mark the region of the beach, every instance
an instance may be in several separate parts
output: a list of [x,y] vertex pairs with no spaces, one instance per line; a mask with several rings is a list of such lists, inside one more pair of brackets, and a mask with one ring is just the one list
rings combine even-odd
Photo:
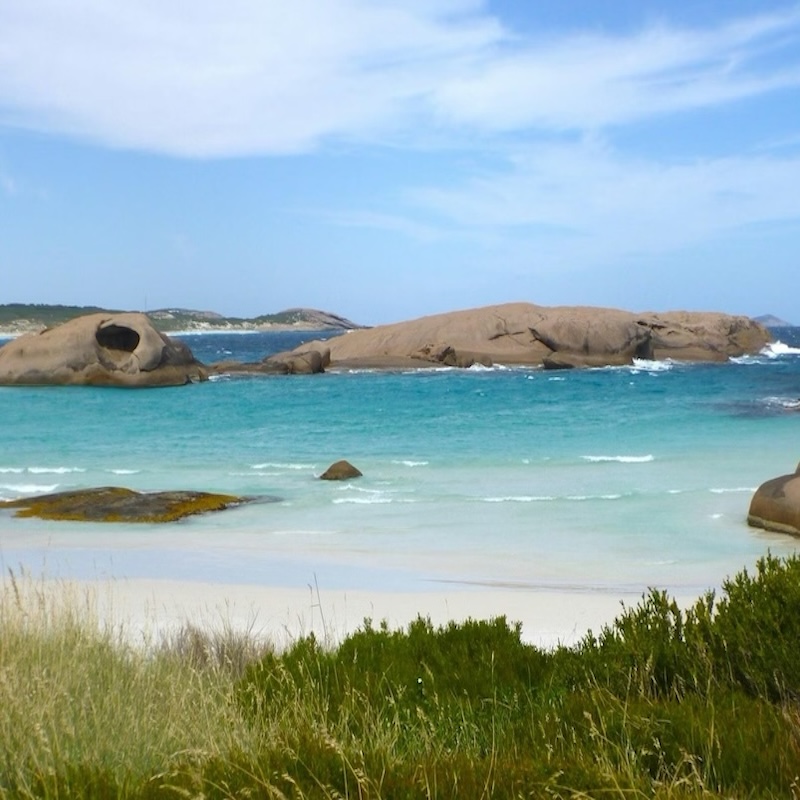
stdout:
[[[352,590],[330,590],[314,585],[290,587],[124,578],[110,580],[82,581],[11,576],[8,572],[2,578],[2,591],[7,598],[16,590],[24,595],[51,598],[54,602],[67,597],[87,611],[88,618],[119,631],[133,644],[165,638],[189,624],[210,631],[233,631],[250,636],[255,640],[270,643],[279,649],[312,632],[318,640],[332,647],[364,624],[367,618],[376,626],[384,622],[392,629],[403,629],[418,616],[429,618],[434,625],[504,616],[510,623],[521,623],[523,641],[544,648],[575,644],[590,630],[597,634],[627,607],[636,605],[642,597],[631,593],[623,596],[597,591],[559,591],[477,586],[409,592]],[[683,608],[690,606],[696,598],[688,597],[676,598]]]
[[[337,641],[367,618],[401,628],[420,614],[434,621],[503,615],[521,623],[525,640],[540,645],[569,644],[613,621],[625,605],[635,605],[652,586],[686,605],[770,552],[779,557],[796,552],[796,539],[747,527],[747,505],[759,484],[795,468],[800,340],[788,338],[763,354],[720,365],[638,361],[629,367],[552,372],[523,368],[357,371],[313,376],[227,377],[197,385],[135,392],[88,387],[8,387],[0,390],[0,500],[85,487],[122,486],[138,491],[194,490],[273,499],[169,524],[95,524],[19,519],[0,513],[0,564],[7,583],[9,572],[95,594],[105,616],[140,630],[192,624],[229,624],[281,640],[308,633]],[[207,363],[227,357],[249,360],[286,348],[286,334],[191,336],[192,349]],[[340,457],[350,460],[365,475],[345,482],[319,481],[319,474]]]

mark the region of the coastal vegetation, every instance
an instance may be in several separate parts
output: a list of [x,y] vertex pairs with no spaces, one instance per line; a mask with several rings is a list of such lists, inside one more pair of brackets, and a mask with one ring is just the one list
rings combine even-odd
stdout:
[[[281,327],[315,330],[330,328],[352,329],[358,325],[337,315],[306,308],[295,308],[249,318],[243,317],[227,317],[212,311],[177,309],[158,309],[145,312],[156,329],[166,333],[190,330],[242,330]],[[10,303],[0,305],[0,332],[20,333],[54,327],[76,318],[96,313],[119,314],[125,312],[120,309],[105,309],[95,306],[82,306]]]
[[202,630],[189,625],[168,635],[138,638],[135,632],[103,623],[92,598],[70,594],[67,586],[54,593],[32,580],[10,575],[0,606],[0,798],[110,797],[431,798],[626,797],[647,798],[798,797],[800,786],[800,559],[764,557],[752,573],[745,570],[725,582],[718,598],[710,592],[685,611],[663,592],[652,590],[609,625],[572,646],[544,650],[523,642],[520,627],[501,618],[435,626],[421,617],[400,631],[366,620],[358,631],[337,643],[304,636],[280,651],[247,632]]

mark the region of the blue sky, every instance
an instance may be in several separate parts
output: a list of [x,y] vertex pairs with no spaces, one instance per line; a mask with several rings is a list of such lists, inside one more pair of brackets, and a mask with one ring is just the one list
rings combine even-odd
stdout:
[[301,305],[325,309],[371,324],[499,302],[522,300],[548,305],[603,305],[639,310],[706,309],[753,315],[772,312],[800,325],[800,4],[735,0],[708,2],[461,0],[169,0],[3,0],[0,4],[0,302],[63,303],[137,309],[181,306],[249,316]]

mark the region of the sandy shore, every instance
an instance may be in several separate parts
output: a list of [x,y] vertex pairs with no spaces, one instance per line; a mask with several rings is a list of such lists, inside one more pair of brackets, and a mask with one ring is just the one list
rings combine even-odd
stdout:
[[[508,620],[522,623],[523,640],[542,647],[576,643],[590,628],[596,633],[621,613],[623,602],[627,607],[639,603],[641,595],[569,590],[565,591],[454,586],[425,592],[400,592],[325,590],[312,586],[292,588],[143,579],[121,579],[89,581],[18,579],[16,590],[54,597],[68,596],[96,614],[101,621],[122,627],[133,638],[158,636],[189,622],[212,631],[231,628],[268,639],[280,647],[309,632],[332,644],[361,626],[366,617],[376,624],[385,619],[391,628],[404,627],[419,615],[429,617],[435,625],[469,618],[484,619],[505,615]],[[1,579],[5,598],[12,590],[10,577]],[[685,608],[695,598],[677,598]]]

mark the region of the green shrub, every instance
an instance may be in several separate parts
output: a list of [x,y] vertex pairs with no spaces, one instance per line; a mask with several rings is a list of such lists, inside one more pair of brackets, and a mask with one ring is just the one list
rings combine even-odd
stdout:
[[685,612],[664,592],[652,590],[639,605],[627,609],[597,637],[590,634],[571,652],[557,651],[554,681],[575,686],[596,682],[620,696],[635,694],[651,697],[683,697],[688,693],[706,694],[716,686],[738,689],[772,701],[800,697],[800,560],[796,555],[782,561],[769,555],[758,561],[755,576],[744,570],[723,583],[721,599],[717,602],[714,593],[708,593]]
[[281,656],[269,655],[249,669],[240,687],[240,696],[253,708],[253,697],[260,697],[262,703],[284,695],[288,680],[292,687],[319,692],[327,705],[338,708],[349,693],[356,692],[368,703],[391,703],[411,710],[428,709],[461,701],[477,704],[488,702],[508,703],[537,687],[549,676],[551,656],[521,641],[521,625],[508,625],[505,616],[488,621],[469,620],[434,628],[430,621],[419,616],[406,630],[390,631],[385,624],[376,630],[368,619],[362,628],[347,638],[332,652],[319,646],[313,635],[300,640]]
[[717,676],[720,680],[742,688],[753,696],[765,696],[772,700],[800,698],[800,558],[796,555],[781,560],[770,555],[758,561],[755,575],[750,575],[746,569],[723,582],[724,595],[716,607],[710,627],[710,648]]

